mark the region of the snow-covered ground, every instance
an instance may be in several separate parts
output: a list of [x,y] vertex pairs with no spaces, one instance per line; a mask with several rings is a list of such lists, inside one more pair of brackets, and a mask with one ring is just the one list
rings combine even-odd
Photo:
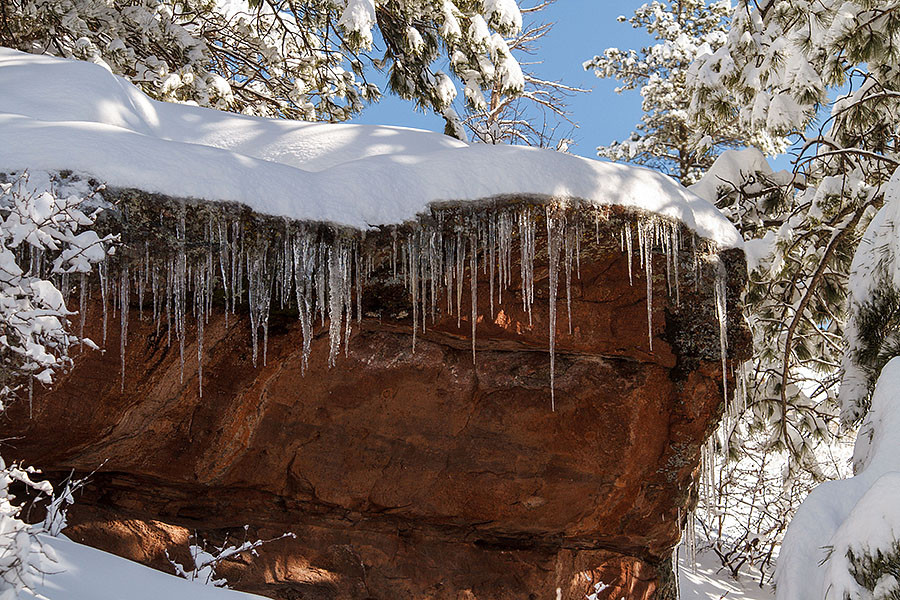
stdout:
[[[134,562],[71,541],[63,537],[42,536],[41,541],[55,555],[57,560],[36,590],[38,596],[53,600],[260,600],[259,596],[199,584],[154,570]],[[35,597],[30,594],[23,594],[22,597]]]
[[[42,536],[41,541],[56,557],[57,561],[35,592],[50,600],[188,600],[249,600],[262,598],[255,595],[194,583],[144,566],[99,550],[78,544],[63,537]],[[749,576],[736,582],[723,572],[717,572],[715,555],[700,552],[695,572],[687,565],[682,553],[680,564],[680,588],[682,600],[771,600],[775,597],[769,586],[762,588]]]
[[754,578],[750,572],[743,573],[739,581],[734,580],[726,570],[719,570],[720,564],[713,552],[698,552],[696,568],[691,568],[685,558],[684,548],[682,547],[679,554],[679,583],[681,600],[721,600],[726,598],[730,600],[774,600],[774,591],[770,585],[759,586],[758,578]]
[[439,134],[396,127],[320,124],[250,117],[184,105],[154,102],[125,80],[91,63],[33,55],[0,47],[0,171],[35,170],[68,170],[87,173],[113,186],[130,187],[177,196],[241,202],[262,213],[362,228],[408,221],[435,202],[483,200],[512,194],[562,200],[575,199],[596,204],[631,206],[675,218],[701,235],[727,247],[741,247],[741,237],[715,207],[662,174],[645,169],[596,161],[538,148],[465,144]]

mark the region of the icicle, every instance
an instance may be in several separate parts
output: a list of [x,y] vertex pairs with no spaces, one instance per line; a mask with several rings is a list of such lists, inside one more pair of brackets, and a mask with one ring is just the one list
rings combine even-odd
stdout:
[[690,565],[691,571],[695,575],[697,571],[696,554],[697,547],[696,542],[695,513],[691,512],[688,516],[687,527],[687,535],[688,539],[687,544],[688,556],[687,558]]
[[169,260],[166,264],[166,290],[164,299],[166,304],[167,343],[167,347],[171,347],[171,335],[173,326],[172,319],[172,307],[174,303],[174,287],[173,283],[174,277],[174,260]]
[[454,292],[455,266],[455,245],[448,240],[444,245],[444,266],[443,264],[446,299],[447,303],[447,313],[453,315],[453,301],[455,296]]
[[232,230],[231,243],[229,253],[229,257],[231,268],[231,281],[232,297],[231,304],[232,314],[236,314],[236,308],[237,302],[241,296],[241,289],[242,277],[240,270],[243,258],[239,245],[239,236],[240,230],[238,220],[232,223]]
[[329,366],[333,367],[340,349],[341,331],[341,322],[343,311],[343,302],[344,298],[342,280],[342,268],[339,248],[335,246],[329,249],[328,256],[328,293],[329,303],[328,307],[330,348],[329,355]]
[[625,244],[627,254],[628,266],[629,284],[633,286],[633,267],[632,265],[633,261],[632,257],[633,251],[633,243],[631,225],[630,223],[626,223],[624,230]]
[[666,223],[662,233],[662,245],[664,250],[666,261],[666,280],[668,297],[671,297],[673,288],[672,277],[672,272],[674,271],[673,262],[673,254],[672,250],[671,239],[669,235],[667,235],[670,230],[670,224]]
[[415,353],[418,324],[418,305],[419,283],[418,279],[419,275],[417,250],[415,233],[411,233],[408,238],[407,243],[407,262],[410,266],[409,270],[409,279],[408,286],[410,290],[411,297],[413,333],[412,340],[412,352]]
[[324,326],[328,309],[326,302],[327,272],[329,264],[326,246],[320,241],[317,245],[316,250],[317,254],[316,279],[316,300],[317,298],[316,309],[320,316],[320,324]]
[[639,233],[639,238],[642,248],[642,261],[645,271],[647,295],[646,293],[646,299],[648,322],[648,331],[649,349],[652,353],[653,347],[653,329],[652,325],[653,299],[653,293],[652,280],[653,272],[652,268],[653,256],[652,243],[647,239],[649,231],[642,233],[644,226],[641,222],[638,229]]
[[[363,283],[364,275],[361,271],[362,265],[362,261],[359,250],[354,253],[355,259],[356,276],[355,283],[356,307],[357,323],[361,324],[363,315],[362,314],[362,303]],[[433,305],[433,319],[436,309]]]
[[494,283],[497,254],[496,247],[496,230],[497,228],[496,215],[489,221],[488,228],[487,250],[484,257],[488,267],[489,289],[489,307],[491,320],[493,320],[495,313],[494,301],[495,287]]
[[[84,336],[84,328],[86,319],[88,284],[87,273],[80,273],[79,294],[79,339],[83,340]],[[83,341],[80,341],[80,348],[83,344]]]
[[129,305],[130,301],[129,294],[130,289],[129,278],[129,269],[125,265],[120,275],[120,368],[121,372],[120,383],[120,392],[124,393],[125,381],[126,355],[126,350],[128,330],[128,325]]
[[572,229],[564,226],[564,243],[565,247],[564,258],[564,264],[566,283],[567,311],[568,334],[572,335],[572,315],[571,310],[572,294],[571,281],[573,258]]
[[[431,286],[431,319],[432,325],[437,319],[437,297],[438,275],[440,268],[438,261],[441,255],[440,251],[438,247],[440,239],[436,231],[432,231],[429,236],[428,241],[428,264],[430,272],[429,282]],[[425,326],[423,321],[422,331],[425,331]]]
[[311,352],[312,330],[312,295],[311,288],[313,284],[314,259],[313,255],[314,249],[309,235],[304,233],[303,235],[296,235],[293,240],[293,268],[296,299],[303,340],[301,370],[302,374],[308,367],[308,360]]
[[203,398],[203,369],[202,364],[203,360],[204,340],[204,333],[206,317],[204,304],[208,282],[207,282],[209,270],[198,269],[197,276],[196,290],[201,300],[197,320],[197,348],[198,370],[198,388],[199,398]]
[[343,295],[343,310],[345,314],[344,329],[344,348],[345,356],[348,356],[349,350],[349,342],[352,326],[352,292],[353,288],[352,271],[353,267],[352,252],[349,246],[341,244],[341,271]]
[[456,305],[458,328],[461,328],[461,312],[463,284],[465,267],[465,250],[466,244],[461,232],[457,232],[456,237]]
[[143,306],[144,302],[145,280],[146,279],[145,272],[148,266],[149,260],[149,246],[148,242],[145,242],[145,252],[140,261],[137,282],[139,316],[139,320],[143,322]]
[[397,277],[397,231],[396,227],[391,229],[392,245],[391,261],[393,277],[395,280]]
[[159,308],[159,274],[157,265],[155,263],[152,268],[151,277],[151,290],[153,298],[153,319],[155,326],[155,331],[157,338],[159,335],[160,321],[161,315]]
[[224,308],[225,324],[226,330],[228,327],[228,322],[231,297],[231,287],[229,278],[230,268],[228,257],[228,252],[230,248],[227,238],[227,227],[221,219],[216,221],[218,237],[219,253],[219,267],[224,295],[224,300],[225,304]]
[[720,353],[722,368],[722,379],[723,395],[726,405],[728,401],[727,380],[727,317],[726,294],[726,281],[727,275],[724,264],[718,256],[714,256],[713,265],[715,269],[715,298],[717,321],[718,321]]
[[266,366],[267,356],[268,322],[274,276],[275,272],[268,263],[268,256],[269,248],[267,243],[263,243],[261,247],[255,247],[248,251],[247,257],[248,298],[250,311],[253,365],[256,365],[258,354],[258,332],[261,327],[263,331],[263,365]]
[[503,301],[502,296],[503,292],[511,283],[511,270],[512,234],[513,226],[511,217],[508,212],[504,212],[500,215],[499,228],[500,264],[500,283],[498,293],[498,301],[501,305]]
[[521,257],[520,269],[522,281],[523,309],[528,311],[529,325],[532,325],[532,307],[534,299],[534,268],[535,246],[535,221],[533,212],[526,206],[519,213],[519,226]]
[[576,270],[577,276],[580,281],[581,276],[580,267],[581,263],[580,258],[582,237],[581,222],[580,217],[576,222],[575,240],[576,248]]
[[555,216],[551,207],[547,205],[546,212],[547,238],[549,278],[549,341],[550,365],[551,410],[555,411],[555,364],[556,310],[558,279],[558,271],[560,247],[560,235],[565,236],[565,225],[564,221],[560,223]]
[[475,364],[476,342],[477,310],[477,244],[476,233],[473,231],[470,236],[470,278],[471,300],[471,311],[472,353],[473,365]]
[[673,224],[672,229],[672,245],[674,248],[673,258],[674,268],[674,273],[676,296],[676,306],[680,306],[680,286],[679,282],[680,276],[679,270],[680,246],[680,228],[677,224]]
[[100,281],[100,285],[102,309],[102,342],[105,347],[107,336],[108,312],[107,304],[108,290],[108,260],[104,258],[98,265],[98,272]]
[[176,258],[174,287],[175,291],[175,327],[176,335],[179,341],[180,373],[180,382],[183,383],[185,358],[184,354],[185,332],[185,312],[187,277],[187,266],[185,230],[185,211],[182,207],[176,233],[178,244],[178,250]]

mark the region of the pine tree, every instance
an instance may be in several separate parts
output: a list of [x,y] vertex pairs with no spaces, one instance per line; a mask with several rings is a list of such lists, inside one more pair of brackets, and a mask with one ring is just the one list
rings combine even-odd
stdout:
[[654,43],[638,51],[609,48],[583,65],[586,70],[593,70],[599,79],[614,78],[620,83],[615,92],[638,90],[642,98],[643,117],[628,140],[618,141],[598,148],[598,156],[647,166],[666,173],[687,185],[695,182],[712,164],[716,156],[726,149],[738,147],[752,143],[770,154],[784,149],[780,138],[756,135],[733,118],[720,119],[716,127],[703,132],[690,124],[688,114],[689,98],[685,91],[688,70],[696,55],[720,48],[726,39],[730,1],[722,0],[708,4],[706,0],[674,0],[670,3],[656,1],[643,5],[629,18],[620,15],[619,21],[644,30],[653,37]]
[[[700,56],[690,70],[688,79],[693,123],[710,132],[722,118],[738,118],[743,127],[772,135],[790,135],[799,142],[792,176],[774,182],[766,173],[746,172],[744,177],[756,183],[769,179],[767,194],[743,193],[741,181],[721,188],[720,202],[729,204],[747,239],[760,240],[751,247],[762,257],[747,298],[758,342],[753,397],[766,405],[759,410],[778,428],[781,441],[796,451],[796,441],[827,432],[823,426],[834,410],[803,393],[804,382],[819,380],[821,396],[835,399],[846,317],[847,274],[862,231],[884,199],[883,186],[898,163],[897,140],[900,76],[900,55],[892,42],[900,30],[900,19],[892,2],[794,0],[762,4],[741,0],[733,13],[732,28],[724,45]],[[844,414],[846,424],[857,423],[863,412],[851,407],[859,401],[846,398]],[[843,85],[849,91],[832,101],[828,93]]]
[[[788,136],[796,142],[792,173],[775,173],[759,160],[738,160],[730,167],[713,168],[706,190],[727,211],[746,237],[751,269],[751,283],[745,298],[747,315],[754,334],[754,357],[747,370],[747,424],[769,435],[769,446],[792,453],[791,473],[818,471],[817,440],[833,435],[841,425],[852,428],[865,416],[874,382],[884,363],[898,352],[897,286],[891,276],[896,232],[892,225],[859,241],[879,208],[894,201],[897,188],[886,184],[900,162],[896,138],[900,122],[900,55],[896,43],[900,30],[897,2],[886,0],[796,0],[768,1],[740,0],[731,15],[732,26],[723,45],[700,54],[687,73],[691,124],[706,132],[714,131],[723,120],[737,119],[741,127],[765,136]],[[855,256],[866,256],[868,273],[862,278]]]
[[342,3],[329,0],[188,0],[172,3],[161,0],[11,0],[0,3],[0,45],[98,62],[135,83],[151,97],[267,116],[338,121],[347,119],[384,92],[365,78],[372,68],[388,69],[388,89],[422,108],[442,113],[458,93],[450,75],[435,68],[442,56],[450,57],[450,72],[474,90],[497,85],[504,93],[515,94],[524,88],[521,72],[503,36],[515,34],[521,28],[521,15],[514,0],[471,2],[464,0],[348,0]]
[[550,32],[554,23],[539,21],[540,14],[557,0],[538,0],[520,8],[524,21],[521,31],[507,40],[510,50],[523,67],[524,86],[521,92],[509,93],[503,89],[502,80],[495,79],[484,94],[477,86],[466,86],[462,122],[471,134],[472,139],[484,143],[495,144],[506,143],[558,149],[563,150],[567,140],[565,136],[577,126],[570,118],[567,106],[567,98],[587,91],[567,84],[542,78],[534,72],[533,66],[537,64],[532,57],[538,55],[543,38]]

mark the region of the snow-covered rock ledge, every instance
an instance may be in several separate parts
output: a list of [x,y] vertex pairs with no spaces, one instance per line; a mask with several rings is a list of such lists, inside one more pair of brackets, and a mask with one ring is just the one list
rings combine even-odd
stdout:
[[725,248],[741,246],[741,239],[732,226],[715,208],[661,174],[642,169],[584,159],[551,151],[522,147],[476,145],[469,146],[443,135],[396,127],[318,124],[257,118],[150,100],[130,83],[93,64],[0,49],[0,170],[68,170],[84,172],[113,186],[128,187],[180,197],[239,202],[260,213],[362,228],[411,220],[433,202],[481,200],[510,194],[639,208],[681,221],[693,231]]
[[[250,571],[232,573],[245,589],[288,598],[310,586],[310,572],[327,572],[338,598],[419,597],[440,585],[446,599],[469,593],[504,600],[529,595],[583,600],[595,575],[611,585],[608,594],[666,598],[673,592],[670,555],[692,502],[691,490],[703,442],[720,417],[733,363],[746,356],[748,341],[739,306],[746,270],[738,234],[714,207],[660,174],[540,150],[462,144],[445,136],[399,128],[312,124],[261,119],[151,101],[122,80],[93,65],[0,51],[0,179],[19,182],[26,169],[61,195],[106,185],[93,200],[105,208],[92,226],[102,235],[118,235],[114,255],[99,260],[97,277],[75,272],[49,273],[73,309],[70,326],[109,351],[81,353],[59,384],[34,396],[35,419],[10,417],[23,425],[15,457],[52,473],[89,472],[108,459],[72,513],[79,538],[165,568],[163,547],[148,547],[140,532],[116,530],[119,519],[156,520],[217,535],[225,523],[274,524],[299,535]],[[336,543],[366,556],[351,563],[334,563],[328,554]],[[271,575],[281,560],[294,561],[290,574]]]

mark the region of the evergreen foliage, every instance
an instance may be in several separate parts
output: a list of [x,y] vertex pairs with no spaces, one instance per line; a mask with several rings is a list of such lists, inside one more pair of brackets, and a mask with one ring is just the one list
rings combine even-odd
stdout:
[[619,21],[644,30],[653,38],[654,43],[638,51],[609,48],[583,65],[585,69],[594,71],[598,78],[615,78],[620,84],[616,92],[639,90],[642,98],[643,118],[628,140],[618,141],[598,148],[599,156],[618,161],[625,161],[654,168],[670,175],[686,185],[693,183],[711,166],[716,156],[724,150],[753,143],[769,154],[785,149],[782,140],[743,128],[735,118],[721,118],[714,128],[704,131],[692,126],[688,112],[690,99],[686,91],[687,72],[696,56],[719,48],[725,43],[731,5],[728,0],[720,0],[710,4],[705,0],[672,0],[672,2],[653,1],[638,8],[630,19],[620,15]]
[[450,75],[434,67],[441,58],[449,58],[449,70],[464,83],[467,96],[494,88],[512,96],[522,91],[524,84],[521,70],[503,36],[518,33],[522,19],[515,0],[401,0],[193,0],[170,2],[161,0],[11,0],[0,4],[0,44],[23,50],[97,62],[132,81],[151,97],[252,114],[311,120],[341,121],[349,118],[384,92],[365,78],[371,67],[388,70],[388,90],[424,109],[443,113],[458,93]]
[[[687,75],[691,123],[705,131],[714,131],[722,119],[737,119],[743,129],[770,136],[789,136],[798,141],[793,173],[776,176],[754,169],[734,178],[770,179],[770,193],[761,196],[744,189],[742,180],[720,189],[719,203],[743,207],[733,216],[759,257],[747,297],[747,308],[757,345],[750,385],[754,410],[775,430],[778,443],[798,455],[809,455],[809,440],[829,435],[836,412],[835,403],[847,316],[847,279],[853,254],[866,225],[883,201],[884,185],[897,163],[895,132],[897,125],[898,54],[890,45],[899,25],[892,2],[851,0],[758,2],[740,0],[732,13],[732,26],[723,45],[700,54]],[[842,397],[846,425],[859,421],[860,411],[846,410],[847,398]],[[832,98],[838,85],[847,88],[836,100]]]
[[[771,137],[787,136],[796,141],[792,173],[776,174],[756,164],[733,174],[719,188],[718,203],[728,206],[748,242],[753,269],[745,307],[754,335],[755,351],[748,378],[749,422],[770,432],[772,446],[792,453],[791,473],[806,470],[814,474],[819,465],[815,439],[827,439],[843,427],[855,427],[867,413],[875,380],[888,360],[900,353],[896,267],[895,209],[875,217],[877,210],[897,202],[897,184],[887,182],[899,164],[898,145],[900,85],[900,17],[894,0],[739,0],[731,15],[732,26],[722,47],[699,54],[687,75],[690,121],[705,132],[714,131],[723,120],[737,119],[743,129]],[[892,597],[883,586],[877,591],[886,563],[882,556],[854,556],[854,577],[877,597]],[[865,425],[867,439],[872,439],[872,426]],[[857,454],[867,449],[857,440]]]
[[851,567],[850,573],[860,586],[872,593],[872,600],[900,600],[900,541],[894,543],[892,548],[888,551],[877,549],[873,552],[866,552],[858,554],[852,551],[848,551],[848,557]]
[[543,39],[551,30],[554,24],[539,20],[541,12],[557,0],[537,0],[521,7],[523,22],[522,30],[508,40],[509,49],[522,65],[524,86],[521,91],[511,94],[501,88],[496,81],[484,94],[476,90],[466,90],[464,123],[470,132],[472,139],[483,143],[525,145],[563,150],[569,140],[564,136],[577,126],[570,119],[567,107],[567,99],[586,90],[571,86],[559,81],[541,78],[533,68],[541,62],[532,58],[540,54],[540,45]]

